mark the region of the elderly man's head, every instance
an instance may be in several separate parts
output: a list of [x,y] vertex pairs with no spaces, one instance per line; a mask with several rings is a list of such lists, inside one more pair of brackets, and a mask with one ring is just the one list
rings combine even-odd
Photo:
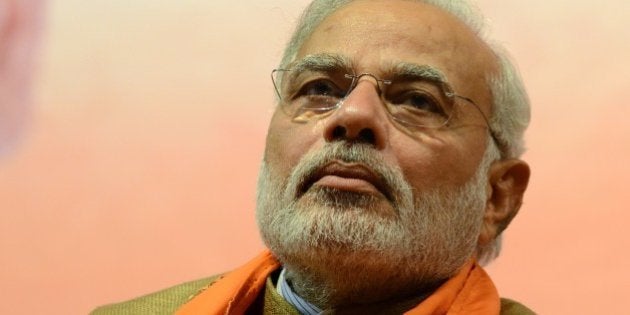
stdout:
[[529,119],[527,100],[517,76],[502,52],[488,44],[480,35],[480,20],[468,6],[457,1],[366,0],[346,1],[322,0],[314,2],[307,10],[286,52],[280,69],[274,72],[274,82],[279,98],[279,105],[270,124],[265,155],[259,181],[257,216],[263,239],[284,265],[297,291],[324,304],[361,303],[388,299],[433,286],[450,277],[471,258],[490,259],[496,250],[495,241],[519,209],[529,174],[527,164],[515,158],[522,152],[522,135]]

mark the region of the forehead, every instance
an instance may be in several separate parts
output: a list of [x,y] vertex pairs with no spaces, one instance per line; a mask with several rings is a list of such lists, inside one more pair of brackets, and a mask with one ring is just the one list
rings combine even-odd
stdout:
[[432,66],[440,70],[459,92],[476,98],[485,103],[490,100],[486,77],[494,71],[495,63],[494,55],[484,42],[462,22],[450,14],[436,7],[416,1],[400,0],[356,0],[338,10],[326,18],[303,44],[298,53],[297,59],[313,54],[330,53],[344,56],[350,60],[356,72],[368,72],[376,74],[391,68],[393,64],[401,62]]

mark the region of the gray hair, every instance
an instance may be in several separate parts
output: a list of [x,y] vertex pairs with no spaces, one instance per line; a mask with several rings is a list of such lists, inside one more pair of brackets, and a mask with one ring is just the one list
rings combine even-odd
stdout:
[[[485,19],[478,8],[466,0],[413,0],[436,6],[455,16],[469,27],[478,36],[487,43],[494,53],[499,66],[499,72],[486,79],[492,94],[492,115],[490,119],[490,126],[494,131],[498,141],[498,151],[497,158],[519,158],[525,150],[524,141],[524,133],[530,121],[530,108],[528,96],[518,70],[507,52],[501,44],[489,40],[485,33],[486,26]],[[281,63],[281,68],[294,61],[300,48],[321,22],[327,17],[337,10],[354,0],[314,0],[304,11],[288,44],[284,51]],[[477,256],[481,263],[489,262],[499,255],[501,244],[501,234],[493,242],[477,249]]]

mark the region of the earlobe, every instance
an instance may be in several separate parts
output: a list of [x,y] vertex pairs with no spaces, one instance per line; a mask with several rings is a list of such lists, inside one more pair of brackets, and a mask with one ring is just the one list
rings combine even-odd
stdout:
[[516,215],[522,204],[523,196],[528,184],[530,174],[530,170],[527,163],[518,159],[506,159],[494,162],[490,168],[488,176],[488,195],[482,229],[479,238],[479,245],[482,246],[487,244],[499,235],[509,224]]

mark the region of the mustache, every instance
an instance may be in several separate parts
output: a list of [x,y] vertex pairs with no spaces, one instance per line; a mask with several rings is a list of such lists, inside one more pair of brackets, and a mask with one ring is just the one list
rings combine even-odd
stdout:
[[293,170],[290,175],[287,192],[291,194],[291,198],[299,197],[307,187],[309,183],[321,170],[332,163],[337,162],[360,164],[378,177],[384,194],[392,202],[396,202],[403,192],[410,189],[399,168],[388,165],[378,151],[369,144],[338,141],[327,143],[327,144],[317,151],[311,152],[304,156]]

